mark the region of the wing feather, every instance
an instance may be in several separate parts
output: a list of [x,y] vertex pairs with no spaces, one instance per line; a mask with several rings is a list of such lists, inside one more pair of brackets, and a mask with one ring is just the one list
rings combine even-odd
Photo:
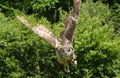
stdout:
[[29,28],[35,33],[39,35],[40,37],[44,39],[55,48],[57,48],[60,44],[58,40],[53,36],[52,32],[51,32],[42,25],[38,25],[35,27],[32,26],[28,21],[23,18],[25,17],[17,16],[18,19]]
[[73,0],[74,3],[73,10],[72,14],[66,17],[63,22],[65,26],[65,29],[60,33],[60,37],[63,41],[64,42],[66,43],[66,41],[69,42],[67,41],[71,42],[72,42],[73,37],[72,39],[73,35],[76,25],[76,21],[77,21],[79,16],[79,12],[81,1],[82,0]]

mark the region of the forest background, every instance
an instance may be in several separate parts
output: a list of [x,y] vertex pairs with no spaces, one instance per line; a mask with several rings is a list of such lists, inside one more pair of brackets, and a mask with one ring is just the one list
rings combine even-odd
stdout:
[[0,78],[120,78],[120,0],[83,0],[80,10],[80,15],[74,35],[74,45],[75,53],[77,54],[78,66],[74,67],[70,65],[70,68],[71,72],[67,74],[64,70],[63,66],[58,63],[56,59],[55,50],[54,48],[41,38],[35,34],[29,29],[20,22],[16,17],[17,15],[22,16],[24,16],[31,24],[35,26],[39,23],[44,25],[49,29],[58,37],[60,32],[64,27],[62,26],[62,22],[65,17],[71,13],[73,5],[73,1],[71,0],[0,0]]

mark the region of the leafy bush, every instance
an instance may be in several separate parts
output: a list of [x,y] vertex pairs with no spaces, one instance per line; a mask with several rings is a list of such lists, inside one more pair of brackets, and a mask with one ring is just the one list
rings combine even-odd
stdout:
[[78,67],[79,71],[81,74],[81,76],[86,78],[87,77],[99,78],[112,77],[119,75],[120,71],[119,69],[120,65],[120,48],[119,44],[120,42],[119,38],[115,37],[114,30],[112,27],[111,28],[107,22],[105,22],[105,19],[109,17],[111,13],[110,12],[107,6],[104,5],[99,2],[95,3],[93,3],[90,1],[85,4],[82,5],[81,14],[79,22],[76,31],[77,29],[76,34],[75,49],[78,55],[78,61],[79,65]]
[[67,1],[59,0],[21,0],[17,1],[15,0],[11,0],[3,1],[5,0],[0,0],[0,9],[1,9],[0,11],[6,15],[8,18],[8,16],[11,17],[11,16],[13,17],[15,16],[13,8],[14,9],[18,9],[23,12],[30,15],[31,14],[32,14],[36,15],[36,19],[37,17],[38,19],[44,16],[44,17],[48,17],[47,18],[51,23],[58,22],[61,18],[61,12],[63,12],[63,10],[67,12],[70,10],[73,3],[72,1],[66,0]]
[[1,23],[0,30],[1,28],[0,37],[0,63],[1,61],[0,66],[1,76],[2,78],[7,77],[16,77],[14,78],[23,77],[35,77],[46,76],[45,74],[44,76],[45,71],[42,75],[42,73],[46,68],[45,72],[49,67],[54,64],[49,59],[54,60],[55,53],[53,52],[54,50],[49,48],[52,48],[42,40],[36,35],[34,34],[19,22],[16,19],[12,20],[8,20],[4,15],[0,14],[0,17],[2,21],[0,23]]
[[[107,21],[108,17],[110,17],[111,13],[108,7],[100,2],[93,3],[91,0],[89,0],[82,4],[80,16],[75,33],[75,38],[74,45],[75,51],[77,55],[78,65],[77,67],[72,67],[70,64],[70,68],[71,72],[69,73],[65,73],[62,65],[61,65],[57,62],[55,54],[55,50],[47,43],[36,35],[26,27],[22,24],[15,18],[16,19],[10,19],[6,17],[3,13],[0,13],[0,20],[1,18],[0,25],[0,74],[1,78],[87,78],[110,78],[120,76],[120,38],[115,35],[113,26],[108,26],[110,25]],[[43,17],[39,20],[35,19],[34,15],[24,15],[28,21],[29,21],[34,25],[36,26],[36,21],[39,23],[43,24],[52,31],[57,36],[58,36],[63,27],[61,27],[61,23],[50,24],[47,19]],[[53,3],[52,5],[55,5],[52,1],[51,3],[47,3],[49,4]],[[59,10],[63,13],[65,11]],[[61,12],[61,16],[65,17],[63,16]]]
[[112,10],[111,18],[110,18],[112,22],[114,29],[115,27],[115,31],[120,37],[120,21],[119,23],[120,19],[120,5],[119,4],[115,4],[112,8],[111,10]]

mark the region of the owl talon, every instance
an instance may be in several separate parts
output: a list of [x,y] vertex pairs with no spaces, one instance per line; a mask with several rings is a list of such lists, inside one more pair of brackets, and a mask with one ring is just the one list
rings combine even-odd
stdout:
[[68,64],[67,66],[64,66],[64,70],[68,73],[70,72]]

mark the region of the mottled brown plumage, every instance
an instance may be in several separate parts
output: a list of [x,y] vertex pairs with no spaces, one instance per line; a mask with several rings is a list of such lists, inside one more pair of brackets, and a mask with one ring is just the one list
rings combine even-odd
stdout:
[[73,0],[74,3],[73,10],[72,14],[66,17],[63,22],[65,26],[64,30],[60,33],[60,41],[56,38],[54,36],[52,33],[53,32],[51,32],[42,25],[37,25],[36,27],[32,26],[29,22],[22,17],[21,16],[17,16],[18,19],[29,28],[35,33],[39,35],[40,37],[44,39],[56,49],[56,54],[58,62],[64,65],[64,68],[66,72],[70,72],[68,62],[71,61],[71,65],[72,63],[75,67],[77,64],[76,55],[75,55],[72,43],[73,39],[74,29],[75,31],[76,23],[77,21],[79,16],[79,12],[81,1],[82,0]]

